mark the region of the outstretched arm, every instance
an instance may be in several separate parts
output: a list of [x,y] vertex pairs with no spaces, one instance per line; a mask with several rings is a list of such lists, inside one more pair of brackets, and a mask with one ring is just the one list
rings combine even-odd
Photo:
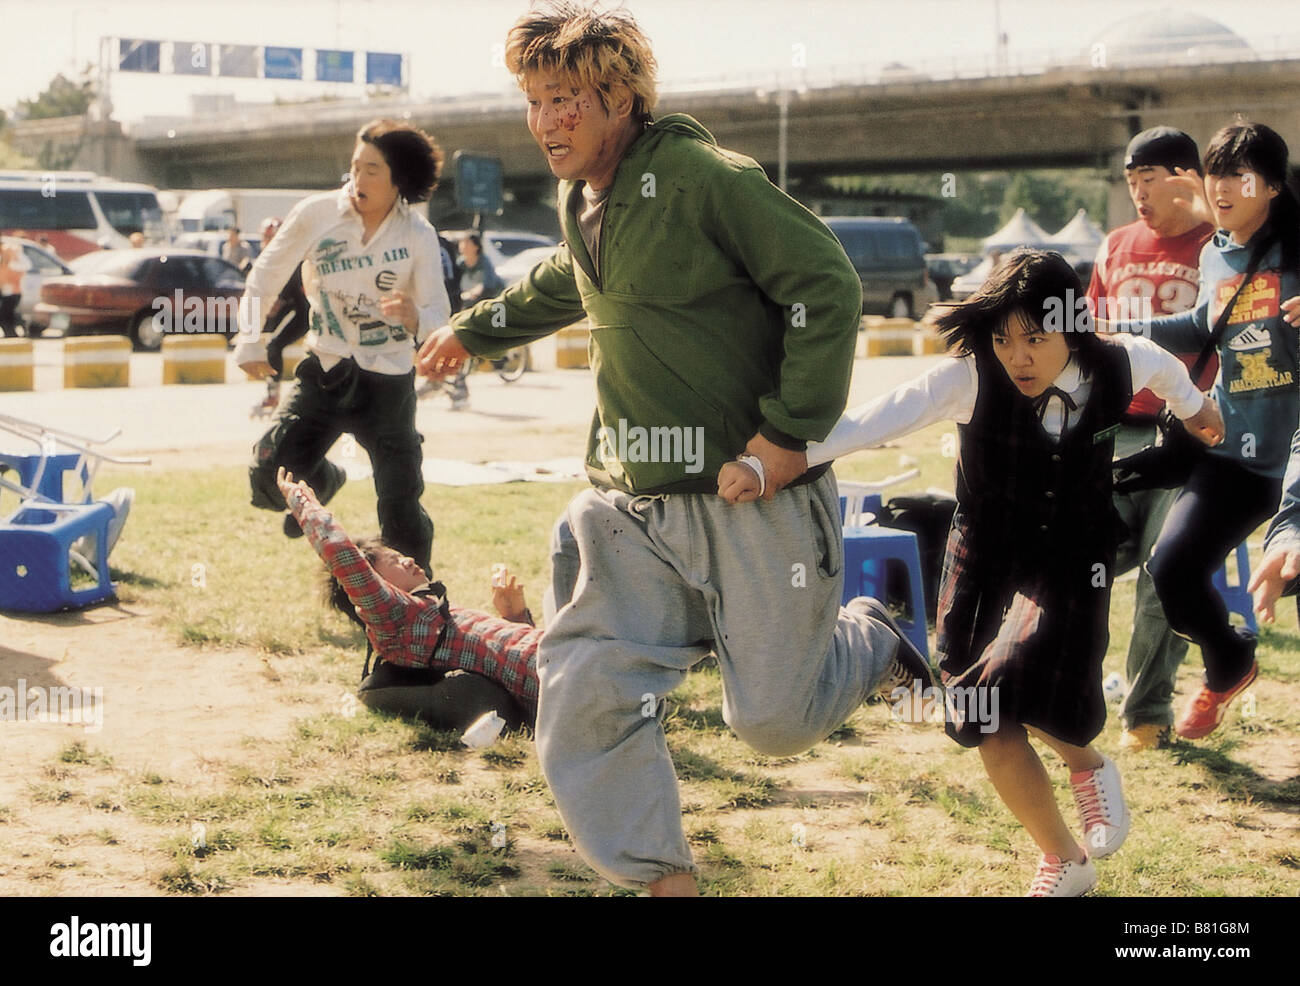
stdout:
[[1213,446],[1223,441],[1226,432],[1222,417],[1215,403],[1197,388],[1184,363],[1152,342],[1138,337],[1121,335],[1114,338],[1126,349],[1129,358],[1134,393],[1143,388],[1150,388],[1157,397],[1165,401],[1172,412],[1183,421],[1187,430],[1206,445]]
[[862,449],[873,448],[942,420],[968,422],[978,394],[978,380],[973,357],[945,360],[925,374],[868,403],[846,411],[824,443],[810,443],[807,452],[808,466],[814,466]]
[[530,343],[582,318],[584,313],[567,247],[561,245],[551,257],[535,266],[524,279],[510,286],[495,298],[482,300],[457,314],[451,323],[436,330],[421,345],[417,358],[417,371],[426,377],[444,379],[458,372],[471,355],[494,357],[513,347]]
[[1300,587],[1300,429],[1292,437],[1290,456],[1284,478],[1284,488],[1279,510],[1269,523],[1265,538],[1265,557],[1254,573],[1248,588],[1254,594],[1255,608],[1266,622],[1273,622],[1273,605],[1280,596],[1294,592]]
[[[394,648],[411,647],[418,654],[420,644],[411,638],[428,636],[428,624],[437,622],[437,606],[427,599],[412,596],[396,588],[379,576],[370,563],[328,511],[320,505],[314,493],[308,485],[297,481],[282,466],[277,472],[277,483],[291,511],[300,524],[308,540],[347,594],[367,628],[376,649],[387,658]],[[423,652],[427,656],[438,633],[434,624],[428,650]]]

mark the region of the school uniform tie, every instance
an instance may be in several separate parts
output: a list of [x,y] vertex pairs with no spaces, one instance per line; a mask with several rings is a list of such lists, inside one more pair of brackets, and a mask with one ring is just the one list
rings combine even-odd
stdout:
[[1062,404],[1060,433],[1064,435],[1065,427],[1068,422],[1070,412],[1074,412],[1078,409],[1075,401],[1069,394],[1056,386],[1052,385],[1037,397],[1033,399],[1033,407],[1042,425],[1046,428],[1045,418],[1052,398],[1059,398]]

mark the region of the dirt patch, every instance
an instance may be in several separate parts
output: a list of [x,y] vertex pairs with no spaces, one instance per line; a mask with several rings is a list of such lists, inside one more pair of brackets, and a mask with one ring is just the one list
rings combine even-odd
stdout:
[[41,712],[31,700],[37,689],[51,697],[54,689],[77,690],[85,703],[65,721],[0,721],[6,755],[0,773],[0,895],[129,895],[159,893],[148,877],[167,862],[157,846],[167,833],[124,810],[116,791],[124,783],[148,777],[163,787],[189,787],[215,781],[227,762],[245,757],[250,746],[272,746],[288,737],[295,721],[339,699],[338,686],[285,684],[264,655],[245,649],[210,649],[181,646],[167,640],[149,613],[136,606],[110,605],[73,613],[34,617],[0,616],[0,687],[25,691],[29,700],[23,712]]

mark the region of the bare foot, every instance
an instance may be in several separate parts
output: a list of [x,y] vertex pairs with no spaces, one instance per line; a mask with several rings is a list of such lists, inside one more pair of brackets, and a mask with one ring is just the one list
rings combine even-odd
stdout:
[[698,897],[699,895],[694,876],[689,873],[672,874],[650,884],[647,889],[652,897]]

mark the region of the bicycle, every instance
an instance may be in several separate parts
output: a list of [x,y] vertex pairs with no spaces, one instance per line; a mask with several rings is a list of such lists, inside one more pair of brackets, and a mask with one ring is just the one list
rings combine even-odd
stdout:
[[528,351],[526,347],[517,347],[508,351],[500,357],[489,359],[478,357],[471,357],[468,372],[473,372],[479,363],[487,361],[491,365],[499,377],[506,383],[512,383],[520,379],[528,369]]
[[515,347],[499,357],[493,358],[470,356],[460,373],[448,380],[428,380],[416,389],[417,396],[421,398],[437,392],[447,392],[452,401],[452,410],[460,410],[467,406],[468,394],[466,381],[479,365],[488,362],[505,383],[512,383],[520,379],[528,368],[529,362],[527,347]]

